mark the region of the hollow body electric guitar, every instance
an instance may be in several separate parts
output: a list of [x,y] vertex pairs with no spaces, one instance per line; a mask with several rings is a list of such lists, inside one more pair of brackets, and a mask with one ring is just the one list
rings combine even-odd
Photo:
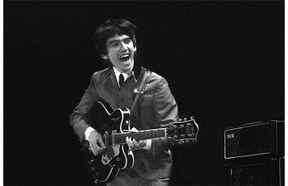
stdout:
[[97,113],[97,119],[94,114],[92,123],[96,123],[98,125],[93,126],[97,131],[101,133],[106,148],[99,156],[94,156],[89,147],[89,143],[87,140],[83,149],[85,153],[85,158],[87,159],[89,171],[95,179],[95,183],[106,183],[112,181],[118,174],[122,170],[134,166],[134,159],[133,152],[131,151],[126,143],[126,137],[130,137],[137,140],[143,140],[167,137],[176,140],[179,144],[190,141],[194,142],[197,141],[197,136],[199,129],[198,125],[193,118],[183,120],[171,123],[168,128],[162,128],[138,131],[134,132],[130,131],[130,113],[129,109],[119,109],[121,108],[114,109],[107,103],[101,100],[96,103],[93,109],[96,109]]

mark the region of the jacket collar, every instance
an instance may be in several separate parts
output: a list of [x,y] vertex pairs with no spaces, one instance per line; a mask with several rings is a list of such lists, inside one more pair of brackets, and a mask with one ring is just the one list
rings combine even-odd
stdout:
[[[134,75],[135,80],[137,81],[141,72],[143,67],[139,64],[134,64],[134,66],[132,70],[132,77]],[[109,71],[113,71],[114,76],[115,74],[113,67],[114,66],[111,66]],[[115,77],[116,79],[116,76]]]
[[134,64],[134,66],[132,70],[134,73],[135,79],[138,80],[138,78],[142,69],[142,66],[139,64]]

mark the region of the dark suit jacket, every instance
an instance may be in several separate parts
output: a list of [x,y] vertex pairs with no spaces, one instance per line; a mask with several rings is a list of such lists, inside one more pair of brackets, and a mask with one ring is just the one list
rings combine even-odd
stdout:
[[[83,141],[85,130],[91,125],[86,118],[86,113],[90,110],[94,103],[100,99],[104,100],[114,108],[131,108],[135,96],[133,92],[137,82],[137,76],[133,74],[126,80],[120,90],[112,67],[94,73],[91,79],[91,81],[78,106],[74,110],[69,121],[82,142]],[[178,118],[178,107],[165,79],[156,73],[152,72],[145,89],[144,95],[141,95],[132,115],[131,126],[139,130],[164,127]],[[143,149],[134,151],[135,163],[133,167],[124,171],[126,173],[134,177],[140,176],[147,179],[166,178],[170,176],[172,165],[172,160],[171,153],[169,150],[170,140],[162,138],[160,139],[152,140],[151,152]]]

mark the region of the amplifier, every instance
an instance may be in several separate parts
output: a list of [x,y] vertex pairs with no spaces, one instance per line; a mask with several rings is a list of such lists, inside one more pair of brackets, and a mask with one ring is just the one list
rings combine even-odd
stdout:
[[259,156],[264,156],[279,157],[284,156],[284,121],[276,120],[272,120],[268,121],[262,121],[251,123],[243,124],[239,126],[233,127],[225,128],[224,133],[224,159],[233,159],[250,157]]
[[284,168],[285,160],[282,156],[278,158],[260,158],[251,160],[249,157],[240,163],[234,161],[230,161],[234,163],[226,164],[224,166],[225,184],[228,186],[257,186],[255,185],[262,186],[284,186]]

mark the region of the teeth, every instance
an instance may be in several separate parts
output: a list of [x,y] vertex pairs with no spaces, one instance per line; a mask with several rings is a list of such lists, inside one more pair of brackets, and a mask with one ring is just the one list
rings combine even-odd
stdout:
[[123,55],[119,58],[123,61],[125,61],[129,59],[130,55],[129,54],[125,54]]

